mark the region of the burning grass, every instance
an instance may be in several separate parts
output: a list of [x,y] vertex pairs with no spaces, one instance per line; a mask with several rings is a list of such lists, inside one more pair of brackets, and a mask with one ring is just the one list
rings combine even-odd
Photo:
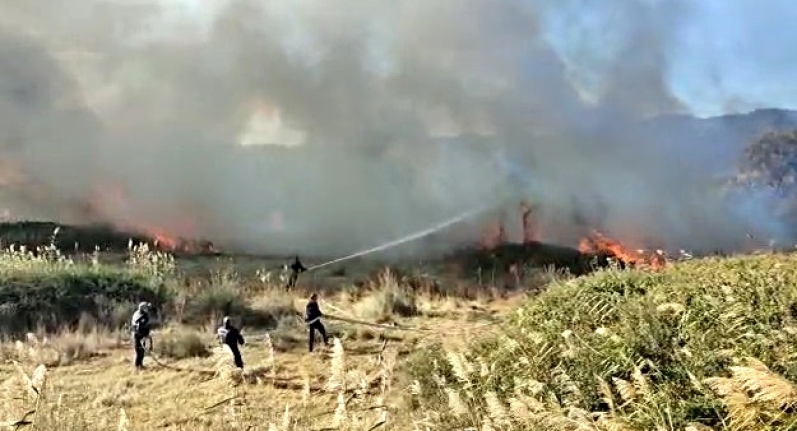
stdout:
[[639,249],[634,250],[611,238],[597,231],[593,231],[590,235],[582,239],[579,245],[579,251],[586,254],[601,255],[614,260],[621,265],[634,267],[639,266],[646,266],[655,269],[661,269],[666,265],[667,259],[661,250],[648,251]]
[[463,352],[441,349],[422,352],[409,369],[417,387],[413,401],[419,417],[427,417],[437,430],[489,426],[493,429],[622,429],[627,430],[672,429],[793,429],[797,424],[797,415],[791,407],[797,375],[795,337],[797,333],[797,255],[762,255],[726,259],[712,258],[681,263],[656,271],[606,269],[590,276],[554,283],[547,292],[531,299],[506,322],[503,335],[475,343]]

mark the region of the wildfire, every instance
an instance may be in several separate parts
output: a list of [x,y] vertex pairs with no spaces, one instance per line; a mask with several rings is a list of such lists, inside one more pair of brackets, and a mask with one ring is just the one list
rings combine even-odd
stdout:
[[155,227],[139,226],[129,226],[126,229],[140,232],[152,240],[156,249],[170,252],[174,252],[190,254],[213,253],[217,251],[212,242],[204,240],[191,240],[175,236],[164,229]]
[[[631,248],[612,238],[594,229],[590,234],[579,242],[578,249],[583,254],[599,254],[619,261],[624,265],[657,269],[663,268],[667,263],[667,259],[661,250],[648,251]],[[521,201],[520,208],[522,227],[522,235],[521,244],[528,245],[540,242],[541,235],[538,223],[538,207]],[[482,234],[480,243],[483,250],[490,251],[507,244],[507,233],[505,227],[505,214],[502,214],[488,224]]]
[[583,253],[603,253],[615,258],[628,265],[637,266],[647,266],[656,269],[663,268],[666,264],[666,259],[661,251],[650,252],[646,252],[642,250],[633,250],[628,248],[618,241],[610,238],[597,231],[593,231],[591,235],[581,240],[579,246],[579,250]]
[[144,219],[135,216],[136,206],[132,204],[125,190],[121,185],[113,183],[106,184],[101,187],[97,187],[94,192],[94,198],[90,203],[89,211],[91,218],[112,222],[115,226],[121,230],[140,233],[152,240],[154,248],[165,251],[195,254],[217,252],[213,244],[209,241],[189,240],[174,234],[174,232],[192,232],[196,230],[192,219],[184,215],[178,223],[172,223],[180,229],[169,229],[142,221]]
[[177,238],[171,236],[167,233],[159,229],[142,229],[146,235],[151,237],[155,242],[156,248],[161,248],[166,249],[172,251],[177,249],[179,241]]

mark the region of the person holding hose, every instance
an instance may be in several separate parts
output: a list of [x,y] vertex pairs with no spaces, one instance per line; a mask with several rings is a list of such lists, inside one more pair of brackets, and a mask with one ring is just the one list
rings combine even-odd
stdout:
[[290,267],[291,273],[288,282],[286,286],[286,290],[290,290],[294,288],[298,279],[299,274],[303,272],[307,271],[307,268],[303,265],[299,259],[298,254],[295,258],[294,263]]
[[315,332],[318,331],[322,337],[325,345],[328,345],[328,337],[324,326],[320,319],[324,316],[320,309],[317,300],[317,294],[313,293],[310,297],[310,299],[306,306],[305,315],[305,321],[308,325],[308,340],[309,352],[313,352],[315,337]]
[[131,323],[131,327],[133,338],[135,354],[135,359],[134,364],[136,369],[144,369],[143,361],[146,352],[143,343],[144,339],[148,337],[150,333],[150,321],[149,312],[152,305],[148,302],[141,302],[138,307],[137,311],[133,315]]
[[218,328],[217,335],[220,342],[227,345],[231,350],[236,367],[243,369],[244,365],[241,354],[239,349],[239,345],[244,345],[245,341],[238,328],[232,325],[230,317],[226,316],[223,319],[221,327]]

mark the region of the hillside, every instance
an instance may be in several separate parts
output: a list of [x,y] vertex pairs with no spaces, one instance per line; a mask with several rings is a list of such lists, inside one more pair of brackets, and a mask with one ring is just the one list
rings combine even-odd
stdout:
[[432,417],[437,429],[475,428],[549,430],[584,429],[597,430],[708,429],[739,430],[792,429],[797,425],[797,369],[795,365],[797,333],[797,254],[702,259],[678,264],[659,272],[606,270],[589,276],[553,283],[546,291],[511,314],[500,336],[475,342],[469,349],[458,351],[443,349],[419,356],[409,369],[417,385],[415,406]]
[[[695,161],[713,169],[731,165],[735,165],[745,146],[762,134],[769,131],[784,131],[797,129],[797,111],[778,109],[759,109],[747,113],[733,114],[702,118],[686,114],[667,114],[646,119],[627,125],[628,129],[624,131],[624,137],[639,142],[680,151],[688,151]],[[475,149],[489,142],[489,137],[469,136],[461,138],[440,139],[441,143],[454,144]],[[583,124],[585,136],[589,136],[587,131],[593,123]],[[612,119],[605,119],[605,124],[612,124]]]
[[768,131],[780,131],[797,129],[797,111],[777,109],[759,109],[747,113],[723,115],[715,117],[699,118],[689,115],[664,115],[647,120],[642,124],[640,135],[652,139],[651,143],[667,148],[689,151],[700,163],[708,167],[715,168],[736,164],[744,148],[757,137]]

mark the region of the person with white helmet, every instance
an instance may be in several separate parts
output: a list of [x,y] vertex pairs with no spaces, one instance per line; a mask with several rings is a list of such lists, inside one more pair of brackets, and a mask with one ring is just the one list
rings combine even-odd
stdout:
[[150,330],[150,321],[149,312],[151,308],[151,304],[147,302],[141,302],[138,307],[137,311],[133,314],[131,329],[132,329],[135,354],[135,367],[138,369],[144,369],[143,362],[145,354],[145,349],[143,345],[143,340],[149,336]]
[[227,345],[230,349],[233,355],[234,361],[237,367],[242,369],[244,366],[241,354],[239,350],[239,345],[244,345],[244,339],[239,330],[233,325],[229,316],[225,316],[223,319],[222,326],[218,328],[217,333],[220,342]]

